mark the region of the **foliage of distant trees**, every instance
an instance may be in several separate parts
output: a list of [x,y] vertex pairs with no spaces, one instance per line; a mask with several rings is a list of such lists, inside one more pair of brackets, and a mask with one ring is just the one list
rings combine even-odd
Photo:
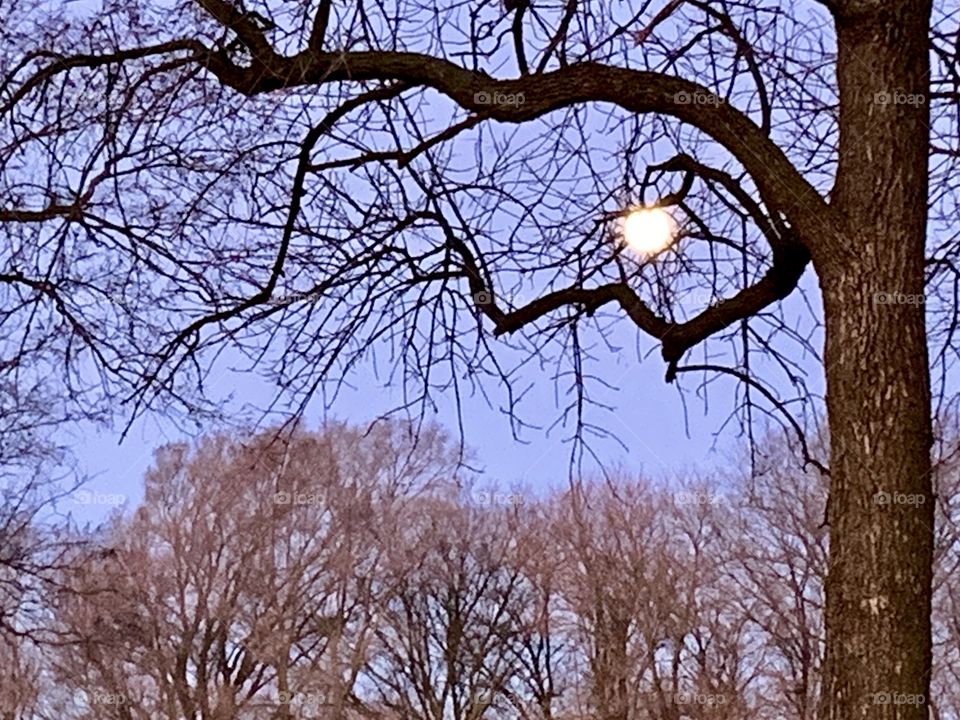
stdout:
[[[381,423],[368,430],[334,424],[323,430],[212,435],[194,444],[172,444],[157,453],[141,506],[116,515],[97,532],[54,544],[65,561],[47,570],[56,580],[29,617],[33,632],[18,634],[13,594],[5,591],[0,635],[0,719],[181,720],[287,720],[317,718],[404,720],[570,720],[813,719],[816,715],[823,650],[823,583],[828,561],[823,520],[827,486],[818,471],[801,471],[781,437],[772,437],[761,447],[756,476],[685,480],[665,484],[621,474],[538,496],[518,488],[488,488],[462,472],[458,451],[436,427],[417,432],[403,423]],[[960,714],[960,540],[952,498],[960,478],[949,447],[939,468],[934,692],[929,704],[942,719]],[[3,580],[28,568],[8,562],[17,537],[4,535]],[[44,533],[29,522],[14,533]]]

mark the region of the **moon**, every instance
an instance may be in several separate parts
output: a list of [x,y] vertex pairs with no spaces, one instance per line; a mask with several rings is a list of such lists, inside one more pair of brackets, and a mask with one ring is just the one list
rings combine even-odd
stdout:
[[622,223],[622,230],[624,239],[631,248],[640,253],[648,255],[656,254],[664,250],[673,243],[676,232],[676,223],[669,212],[660,208],[639,208],[628,213]]

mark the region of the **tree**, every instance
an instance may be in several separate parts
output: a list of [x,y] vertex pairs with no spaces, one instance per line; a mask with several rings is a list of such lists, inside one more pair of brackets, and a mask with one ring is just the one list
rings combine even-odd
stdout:
[[816,719],[823,669],[824,584],[827,573],[827,532],[823,522],[828,489],[826,479],[812,469],[804,469],[780,437],[766,439],[762,458],[751,478],[737,480],[737,521],[729,526],[731,559],[730,572],[743,615],[760,636],[759,645],[765,649],[765,660],[760,670],[765,706],[776,709],[775,716],[806,720]]
[[[812,350],[809,328],[789,321],[777,304],[802,290],[807,266],[815,271],[823,302],[823,363],[830,434],[829,561],[821,718],[921,718],[926,706],[876,703],[879,696],[929,697],[934,502],[931,493],[931,361],[937,364],[941,400],[955,356],[952,285],[957,247],[951,213],[958,134],[948,112],[960,85],[949,69],[956,56],[957,20],[930,0],[832,0],[795,4],[674,0],[627,9],[580,0],[547,4],[483,2],[466,4],[234,2],[227,0],[107,3],[82,19],[28,0],[12,0],[7,11],[0,91],[0,217],[11,240],[3,255],[4,322],[15,328],[2,371],[15,382],[53,366],[67,413],[95,413],[125,400],[133,413],[172,403],[198,411],[205,359],[224,344],[268,362],[282,388],[303,400],[385,343],[419,399],[489,376],[510,381],[489,340],[524,333],[507,357],[540,358],[549,350],[572,356],[573,416],[583,431],[592,332],[613,332],[600,310],[610,305],[660,347],[671,383],[684,373],[737,378],[745,421],[756,411],[787,413],[786,399],[762,382],[772,367],[804,397],[800,355]],[[634,256],[615,239],[624,207],[643,202],[650,189],[684,221],[679,242],[655,260]],[[707,361],[681,365],[684,356],[703,345]],[[877,492],[924,502],[877,504]]]
[[[119,518],[100,541],[101,552],[70,570],[72,592],[60,599],[55,612],[67,639],[52,657],[59,681],[79,697],[78,717],[117,718],[194,718],[209,720],[347,716],[361,671],[365,669],[385,585],[381,580],[395,516],[420,494],[442,492],[437,476],[449,483],[456,464],[443,436],[428,427],[415,445],[399,423],[374,427],[369,434],[337,425],[315,434],[298,428],[282,442],[272,430],[248,437],[212,436],[191,447],[179,443],[160,450],[146,483],[146,502],[129,518]],[[411,463],[394,462],[417,451]]]
[[960,613],[960,588],[957,581],[957,570],[960,559],[960,527],[956,500],[960,495],[960,468],[958,464],[958,439],[953,430],[955,422],[941,421],[938,427],[934,469],[936,508],[936,527],[933,606],[934,670],[931,682],[931,715],[935,718],[945,718],[960,711],[960,686],[957,681],[960,676],[960,655],[957,644],[960,639],[960,627],[956,624]]
[[520,612],[530,600],[531,586],[524,577],[525,564],[516,561],[525,551],[516,542],[516,517],[512,521],[501,512],[426,500],[418,506],[417,519],[395,536],[393,558],[383,582],[392,589],[378,618],[375,650],[368,674],[377,705],[402,718],[478,720],[494,708],[512,708],[511,682],[518,671],[517,657],[526,625]]
[[[171,445],[157,455],[144,505],[89,536],[48,588],[43,633],[11,635],[0,646],[6,672],[0,684],[0,710],[13,720],[60,718],[212,718],[223,720],[310,718],[435,718],[551,720],[606,717],[636,720],[812,720],[823,675],[826,535],[821,525],[828,483],[815,469],[806,468],[775,433],[758,445],[755,474],[661,486],[641,476],[598,479],[541,500],[521,494],[477,493],[466,499],[447,479],[458,464],[443,435],[430,428],[411,446],[409,428],[393,423],[365,432],[337,425],[315,434],[299,428],[283,444],[273,432],[204,438],[194,446]],[[960,539],[956,530],[957,440],[945,435],[938,444],[935,480],[938,488],[932,717],[951,718],[958,706],[957,561]]]
[[0,490],[0,663],[5,668],[0,684],[0,719],[9,720],[42,717],[39,709],[49,710],[52,700],[46,696],[53,688],[45,672],[44,650],[67,639],[51,620],[51,598],[75,590],[65,578],[65,571],[87,556],[89,549],[88,539],[74,528],[71,522],[60,513],[57,506],[74,486],[65,489],[51,480],[45,463],[36,468],[27,481],[21,482],[14,476],[5,477]]
[[578,631],[572,636],[587,679],[582,698],[586,716],[638,720],[701,718],[761,718],[763,705],[757,702],[755,644],[750,642],[748,614],[735,606],[736,592],[726,573],[730,558],[721,529],[736,515],[705,483],[689,485],[689,489],[675,494],[641,477],[594,483],[556,497],[550,515],[561,567],[556,590]]
[[[761,442],[760,458],[754,475],[734,479],[736,505],[733,522],[727,522],[729,569],[736,588],[737,614],[747,620],[759,635],[754,642],[765,651],[759,684],[763,706],[773,709],[774,716],[804,720],[817,717],[817,698],[823,675],[824,641],[824,587],[828,572],[828,540],[823,518],[829,488],[827,479],[811,468],[804,468],[784,442],[787,438],[773,435]],[[936,492],[933,614],[934,654],[929,703],[931,717],[944,718],[957,713],[957,634],[953,618],[957,617],[956,562],[960,548],[955,503],[958,482],[956,422],[948,418],[937,423],[934,482]],[[877,499],[887,508],[894,503],[880,492]],[[817,438],[816,444],[827,444],[826,438]]]

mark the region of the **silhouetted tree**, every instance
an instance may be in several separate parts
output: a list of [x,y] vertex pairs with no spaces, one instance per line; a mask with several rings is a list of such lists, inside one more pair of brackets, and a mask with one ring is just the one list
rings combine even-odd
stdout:
[[[377,348],[386,349],[412,401],[514,378],[503,359],[570,359],[571,413],[579,433],[588,428],[589,362],[624,331],[601,311],[610,307],[661,348],[669,382],[685,373],[738,380],[741,420],[771,411],[802,432],[782,385],[807,400],[802,357],[823,360],[830,434],[829,563],[826,592],[823,719],[927,717],[927,706],[876,702],[879,696],[929,697],[934,506],[931,486],[932,396],[945,406],[956,353],[956,186],[957,19],[949,0],[826,0],[794,3],[647,1],[631,6],[582,0],[504,6],[498,1],[435,4],[201,0],[106,2],[90,13],[31,0],[6,0],[0,60],[0,217],[6,236],[0,266],[3,389],[53,421],[125,408],[134,415],[148,407],[205,409],[200,388],[215,351],[227,344],[265,364],[283,389],[303,402],[324,383],[335,383]],[[651,201],[672,209],[681,229],[672,247],[654,258],[625,248],[618,227],[628,207]],[[817,352],[819,313],[798,321],[778,303],[802,290],[811,265],[822,296],[823,353]],[[877,493],[921,500],[884,506],[874,501]],[[694,349],[706,359],[681,364]]]

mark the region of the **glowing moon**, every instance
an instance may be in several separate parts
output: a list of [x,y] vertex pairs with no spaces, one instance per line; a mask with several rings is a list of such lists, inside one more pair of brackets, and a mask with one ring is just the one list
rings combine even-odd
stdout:
[[659,208],[642,208],[631,211],[623,221],[623,236],[627,244],[637,252],[645,254],[656,254],[670,246],[673,242],[676,231],[676,224],[669,212]]

